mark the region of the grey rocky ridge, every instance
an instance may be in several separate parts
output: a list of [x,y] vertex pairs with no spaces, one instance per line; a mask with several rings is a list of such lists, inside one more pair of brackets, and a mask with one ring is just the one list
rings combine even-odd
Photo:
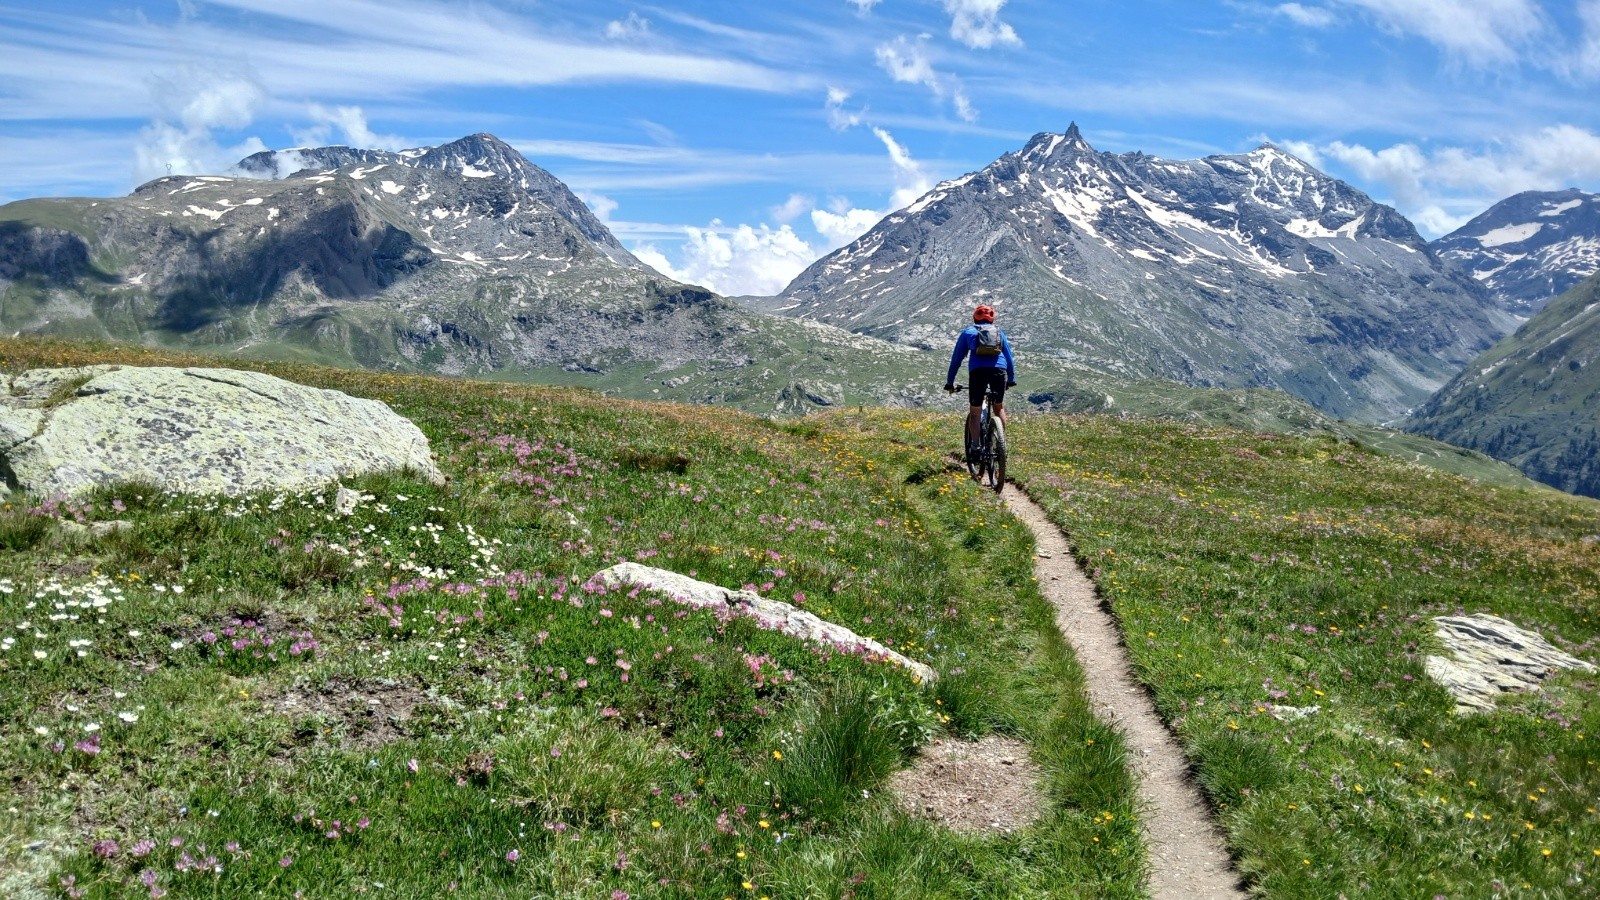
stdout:
[[300,493],[338,480],[376,472],[409,470],[434,481],[443,481],[422,431],[381,402],[297,384],[262,373],[224,369],[100,365],[76,368],[37,369],[6,377],[0,407],[0,493],[18,491],[40,497],[80,494],[95,487],[133,482],[176,492],[239,494],[269,490]]
[[1018,346],[1120,377],[1169,379],[1204,387],[1277,387],[1339,417],[1388,420],[1419,404],[1516,323],[1473,278],[1438,257],[1403,216],[1276,147],[1265,145],[1249,153],[1185,161],[1095,151],[1074,124],[1063,134],[1044,133],[977,172],[940,184],[909,207],[891,214],[858,240],[814,264],[763,308],[915,346],[942,348],[975,301],[990,302]]
[[126,198],[32,199],[0,207],[0,326],[9,332],[103,339],[385,369],[562,381],[649,397],[734,403],[771,411],[837,403],[895,401],[907,387],[915,351],[878,345],[847,333],[760,315],[708,291],[663,277],[634,258],[567,187],[492,135],[478,134],[445,145],[397,152],[333,147],[262,153],[243,160],[234,176],[171,176],[142,185]]
[[1600,196],[1569,188],[1562,191],[1527,191],[1502,200],[1431,246],[1439,255],[1463,266],[1490,291],[1506,310],[1524,316],[1537,312],[1549,301],[1600,270]]

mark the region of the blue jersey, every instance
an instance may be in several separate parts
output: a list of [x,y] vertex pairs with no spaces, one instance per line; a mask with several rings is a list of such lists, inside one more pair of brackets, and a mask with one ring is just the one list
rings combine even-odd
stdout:
[[963,361],[967,362],[969,370],[996,368],[1003,363],[1006,369],[1008,383],[1016,381],[1012,350],[1002,329],[1001,333],[1002,353],[995,356],[979,356],[974,354],[977,338],[977,326],[975,324],[964,329],[958,337],[948,370],[946,383],[952,385]]

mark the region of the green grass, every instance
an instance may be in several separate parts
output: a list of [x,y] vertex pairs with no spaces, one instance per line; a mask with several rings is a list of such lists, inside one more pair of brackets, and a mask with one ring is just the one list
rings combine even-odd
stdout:
[[[170,896],[332,896],[371,891],[410,897],[1137,897],[1144,864],[1122,741],[1091,714],[1077,669],[1031,576],[1032,536],[944,461],[943,451],[882,440],[868,418],[840,416],[790,425],[717,409],[618,402],[578,391],[251,362],[250,367],[388,402],[427,432],[450,482],[442,487],[394,474],[349,483],[369,496],[348,519],[333,513],[331,488],[307,495],[190,498],[130,484],[67,503],[16,499],[0,512],[0,807],[0,893],[11,896],[147,897],[146,878]],[[1040,823],[1013,836],[967,838],[905,816],[880,785],[929,736],[993,731],[1027,738],[1047,779],[1048,809]],[[628,558],[793,602],[935,666],[947,677],[929,687],[902,672],[634,591],[605,591],[588,581],[597,570]],[[91,363],[216,364],[164,351],[7,341],[0,350],[4,370]],[[131,528],[90,540],[64,538],[54,520],[129,521]]]
[[[1600,662],[1600,504],[1542,489],[1502,488],[1411,466],[1328,436],[1285,437],[1202,427],[1084,417],[1028,417],[1013,423],[1011,471],[1071,535],[1077,553],[1122,624],[1137,672],[1191,756],[1242,870],[1257,890],[1273,898],[1487,896],[1588,897],[1599,866],[1600,712],[1593,675],[1553,675],[1542,693],[1507,696],[1493,715],[1456,716],[1451,698],[1423,674],[1436,615],[1489,612],[1529,627],[1578,657]],[[936,423],[923,439],[933,445],[946,423]]]

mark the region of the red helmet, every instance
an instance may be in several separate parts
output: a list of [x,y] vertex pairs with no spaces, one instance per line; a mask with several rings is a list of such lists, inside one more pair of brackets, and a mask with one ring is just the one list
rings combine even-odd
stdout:
[[973,314],[973,319],[974,323],[993,323],[995,320],[995,310],[991,307],[987,305],[979,305],[975,310]]

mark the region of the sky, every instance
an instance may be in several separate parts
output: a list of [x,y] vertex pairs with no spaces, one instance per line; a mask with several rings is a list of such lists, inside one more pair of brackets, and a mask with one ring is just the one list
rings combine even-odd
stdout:
[[394,149],[431,145],[490,131],[569,184],[639,257],[665,273],[730,295],[775,293],[819,256],[843,245],[941,180],[977,170],[1041,132],[1062,132],[1074,121],[1096,149],[1185,159],[1246,151],[1268,140],[1402,211],[1429,239],[1449,232],[1497,201],[1521,190],[1600,187],[1600,0],[820,0],[632,3],[597,0],[0,0],[0,203],[36,196],[115,196],[166,173],[219,174],[255,150],[336,143]]

